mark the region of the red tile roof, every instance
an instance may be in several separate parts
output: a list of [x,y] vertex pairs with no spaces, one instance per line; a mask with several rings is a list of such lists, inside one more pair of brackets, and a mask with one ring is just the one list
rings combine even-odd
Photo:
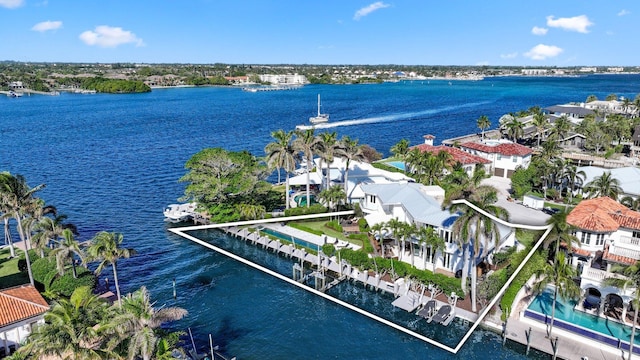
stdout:
[[622,264],[628,265],[632,265],[636,263],[637,262],[635,259],[614,254],[610,254],[609,252],[609,248],[607,247],[604,252],[603,255],[603,259],[609,261]]
[[410,148],[417,148],[424,152],[428,152],[434,155],[438,154],[440,151],[444,151],[448,153],[452,156],[454,163],[459,162],[464,165],[479,164],[486,164],[491,163],[491,161],[482,157],[468,153],[464,151],[454,147],[446,146],[442,145],[438,146],[434,146],[426,144],[421,144]]
[[49,310],[49,305],[35,288],[29,284],[21,286],[0,290],[0,327],[4,327],[42,314]]
[[634,230],[640,230],[640,212],[631,210],[618,202],[608,197],[602,197],[593,199],[584,200],[577,205],[567,216],[567,223],[581,229],[596,232],[613,232],[617,230],[621,227]]
[[461,144],[461,147],[465,147],[474,150],[480,151],[486,153],[498,153],[505,156],[525,156],[531,154],[533,150],[525,146],[515,143],[501,143],[497,145],[489,145],[476,142],[468,142]]

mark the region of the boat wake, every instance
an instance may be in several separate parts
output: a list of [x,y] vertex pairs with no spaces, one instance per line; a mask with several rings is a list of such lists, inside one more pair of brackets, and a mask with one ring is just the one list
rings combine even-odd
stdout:
[[463,108],[472,107],[492,103],[489,101],[484,101],[444,107],[436,109],[431,109],[422,111],[396,114],[360,119],[355,119],[345,120],[327,123],[323,123],[312,125],[300,125],[296,126],[296,129],[303,130],[315,128],[316,129],[324,129],[345,126],[349,126],[373,123],[390,122],[411,119],[427,115],[431,115]]

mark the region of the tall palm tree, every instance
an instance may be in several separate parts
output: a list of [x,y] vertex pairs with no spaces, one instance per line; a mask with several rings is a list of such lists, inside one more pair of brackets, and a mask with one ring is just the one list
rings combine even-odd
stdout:
[[577,166],[570,164],[566,164],[564,170],[563,178],[566,179],[569,190],[569,203],[571,203],[573,199],[573,194],[575,190],[576,184],[581,186],[586,177],[586,173],[582,170],[578,170]]
[[[452,230],[459,240],[459,245],[463,250],[463,256],[465,264],[463,271],[463,280],[462,284],[463,290],[466,294],[466,275],[471,269],[471,291],[472,311],[477,312],[476,296],[477,280],[477,273],[476,262],[487,255],[492,240],[496,248],[500,240],[500,233],[498,228],[491,218],[474,210],[465,204],[453,204],[450,209],[453,212],[458,211],[460,215],[453,224]],[[497,193],[496,189],[490,186],[484,185],[477,188],[467,200],[477,207],[496,217],[504,220],[508,220],[508,212],[502,207],[495,205],[497,198]],[[468,255],[472,251],[472,257]],[[468,264],[472,259],[472,265]]]
[[42,259],[45,255],[44,250],[51,241],[57,241],[62,235],[64,228],[61,222],[67,216],[61,215],[54,218],[45,216],[40,219],[35,226],[35,233],[32,238],[32,241],[35,247],[40,250],[40,255]]
[[[403,240],[403,243],[408,240],[410,246],[411,266],[415,268],[414,260],[415,256],[414,255],[414,242],[413,237],[417,234],[418,230],[417,226],[414,224],[405,223],[405,226],[403,226],[401,235]],[[402,248],[404,252],[404,244]]]
[[566,115],[564,115],[557,119],[556,119],[550,132],[557,135],[559,141],[563,141],[568,135],[569,131],[571,131],[573,127],[572,123],[571,123]]
[[[292,140],[294,135],[293,131],[286,132],[283,130],[279,130],[271,133],[271,135],[276,141],[268,144],[265,148],[265,151],[267,155],[267,163],[279,169],[284,169],[286,179],[285,194],[286,208],[289,208],[290,203],[289,178],[289,173],[295,170],[297,164],[299,159],[299,155],[297,150],[292,144]],[[278,176],[280,177],[280,172],[278,169]],[[280,178],[278,180],[280,183]]]
[[605,284],[612,285],[622,289],[634,289],[632,301],[631,301],[634,311],[630,341],[630,350],[628,360],[632,358],[634,343],[635,333],[638,316],[638,311],[640,304],[640,262],[636,261],[633,265],[627,266],[616,265],[612,267],[611,271],[626,276],[624,277],[611,277],[604,280]]
[[121,233],[101,231],[92,239],[87,251],[89,261],[100,261],[95,271],[95,275],[99,275],[107,265],[111,265],[113,272],[115,287],[119,305],[122,306],[117,270],[117,263],[119,259],[128,258],[136,253],[135,249],[121,247],[123,240],[123,236]]
[[566,222],[566,219],[568,215],[568,211],[559,211],[551,216],[547,221],[546,224],[552,226],[551,232],[547,236],[544,241],[543,246],[546,249],[553,245],[554,249],[554,255],[560,253],[560,245],[564,245],[568,251],[572,251],[573,248],[577,246],[582,246],[574,234],[576,228]]
[[325,202],[328,208],[333,211],[336,211],[338,206],[342,204],[346,201],[346,195],[343,188],[339,185],[336,185],[324,190],[319,193],[319,199]]
[[385,252],[384,251],[384,243],[383,238],[382,231],[386,228],[384,223],[377,223],[370,227],[371,232],[372,231],[378,234],[378,241],[380,246],[381,252],[381,254],[376,254],[376,255],[384,257]]
[[536,128],[537,134],[537,146],[540,147],[540,143],[542,138],[543,138],[547,125],[548,127],[548,122],[545,116],[542,112],[538,112],[534,114],[533,119],[533,123]]
[[[396,217],[391,219],[386,223],[386,227],[392,232],[393,236],[396,246],[400,245],[399,244],[401,234],[405,223],[401,221]],[[402,251],[400,251],[399,257],[401,258]]]
[[340,141],[340,145],[335,154],[345,160],[344,180],[344,184],[345,192],[349,197],[348,190],[348,178],[349,168],[352,161],[357,161],[361,162],[365,160],[365,157],[360,146],[357,139],[352,139],[348,136],[343,136]]
[[60,275],[64,275],[65,266],[67,261],[71,263],[73,271],[73,277],[77,279],[77,274],[75,256],[78,256],[81,261],[84,261],[84,253],[80,248],[80,246],[77,240],[76,241],[73,234],[70,229],[63,230],[61,239],[57,244],[56,248],[51,252],[51,256],[55,256],[56,262],[57,270]]
[[620,184],[619,180],[613,177],[610,171],[602,173],[604,174],[596,177],[591,181],[584,186],[584,191],[588,193],[590,198],[593,198],[607,196],[617,201],[619,195],[623,192]]
[[487,115],[481,115],[477,120],[477,126],[481,131],[481,139],[484,140],[484,137],[485,129],[488,129],[491,125],[491,123]]
[[25,253],[27,269],[31,285],[34,285],[34,281],[28,252],[30,245],[22,222],[28,215],[27,209],[34,198],[34,194],[44,188],[44,184],[39,185],[32,188],[27,184],[25,178],[20,174],[12,175],[7,172],[2,172],[0,176],[3,180],[0,180],[0,194],[5,211],[4,216],[9,216],[15,219],[17,223],[18,233],[21,240],[25,245]]
[[580,295],[580,289],[573,280],[576,275],[576,269],[566,260],[564,252],[560,252],[556,254],[554,262],[550,261],[542,268],[535,272],[536,280],[533,289],[535,293],[539,293],[544,292],[549,284],[554,284],[552,310],[550,324],[547,335],[551,338],[555,316],[555,311],[558,295],[565,299],[577,299]]
[[154,308],[147,290],[144,286],[141,289],[124,297],[122,302],[122,306],[116,308],[110,322],[104,328],[105,333],[110,335],[109,348],[124,346],[127,351],[127,357],[132,360],[139,357],[145,360],[149,360],[155,352],[159,337],[157,331],[163,323],[178,320],[187,315],[187,310],[177,307],[163,307],[159,309]]
[[422,174],[424,165],[427,159],[427,158],[431,156],[431,152],[422,152],[419,148],[415,147],[408,151],[404,158],[405,170],[406,173],[415,175],[418,178],[420,178]]
[[325,132],[320,134],[320,142],[317,151],[319,155],[321,160],[320,167],[322,167],[322,162],[326,163],[326,173],[325,188],[327,189],[331,187],[331,180],[330,171],[331,165],[334,160],[334,156],[339,146],[336,132]]
[[391,153],[398,158],[403,161],[405,167],[405,171],[407,170],[406,167],[406,158],[407,154],[409,151],[409,140],[405,139],[401,139],[401,140],[390,148]]
[[313,128],[309,129],[296,131],[296,138],[293,142],[293,147],[297,150],[303,153],[307,163],[306,172],[306,206],[310,208],[310,172],[313,165],[314,150],[318,145],[320,141],[319,137],[315,136],[314,129]]

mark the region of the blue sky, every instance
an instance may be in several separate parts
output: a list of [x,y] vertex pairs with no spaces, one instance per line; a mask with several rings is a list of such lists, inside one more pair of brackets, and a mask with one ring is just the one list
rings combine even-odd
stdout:
[[619,66],[640,65],[640,38],[637,34],[640,14],[640,0],[607,1],[599,0],[546,0],[528,1],[510,0],[464,1],[400,0],[395,1],[315,0],[84,0],[0,0],[0,60],[63,62],[225,63],[244,64],[364,64],[566,66],[604,65]]

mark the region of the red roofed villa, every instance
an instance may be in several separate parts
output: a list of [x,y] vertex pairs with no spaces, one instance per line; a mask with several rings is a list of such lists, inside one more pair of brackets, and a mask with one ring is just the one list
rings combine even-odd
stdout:
[[608,196],[581,201],[567,216],[566,222],[577,229],[574,234],[580,242],[580,248],[572,249],[571,263],[577,267],[581,278],[580,284],[586,304],[596,308],[602,313],[605,309],[605,303],[612,307],[618,307],[622,313],[621,318],[625,320],[635,289],[621,289],[604,283],[604,279],[624,276],[610,272],[613,264],[631,265],[640,259],[640,212],[631,210]]
[[33,325],[40,323],[44,323],[44,313],[49,310],[49,305],[35,288],[30,285],[24,285],[1,290],[0,291],[0,355],[4,350],[4,354],[7,355],[16,350],[31,332]]
[[449,153],[452,157],[452,164],[458,163],[462,164],[467,174],[472,175],[476,165],[480,164],[484,166],[487,173],[491,171],[490,167],[491,161],[485,158],[471,154],[457,148],[443,145],[438,146],[434,146],[433,143],[435,136],[431,135],[424,135],[425,140],[424,144],[417,145],[410,148],[411,149],[416,148],[423,152],[428,152],[435,155],[442,151]]
[[484,141],[476,142],[467,142],[460,145],[461,149],[470,154],[476,155],[489,160],[491,163],[489,173],[494,176],[510,178],[517,167],[528,168],[531,161],[531,157],[533,150],[525,146],[503,139],[500,140],[486,139]]

